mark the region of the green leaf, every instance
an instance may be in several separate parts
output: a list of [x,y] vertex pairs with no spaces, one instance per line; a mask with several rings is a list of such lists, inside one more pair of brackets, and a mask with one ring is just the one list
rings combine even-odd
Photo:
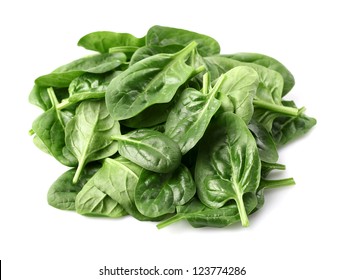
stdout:
[[[281,146],[286,144],[299,138],[307,133],[311,128],[315,126],[317,122],[316,119],[305,115],[302,112],[299,116],[295,117],[291,117],[281,116],[275,119],[271,132],[274,139],[278,146]],[[287,106],[292,107],[297,106],[291,101],[287,102],[282,102]]]
[[272,136],[267,130],[264,126],[254,120],[252,120],[252,121],[248,126],[254,137],[256,141],[259,152],[260,159],[265,162],[270,163],[276,163],[278,160],[278,153],[277,148]]
[[32,129],[36,134],[38,138],[35,138],[35,142],[39,148],[43,149],[56,158],[58,161],[67,166],[77,166],[77,160],[74,156],[69,150],[66,146],[65,137],[65,126],[69,123],[72,116],[70,112],[66,111],[66,112],[57,110],[56,106],[58,102],[55,95],[53,90],[49,87],[48,92],[53,106],[35,119],[32,125]]
[[158,103],[166,103],[171,101],[179,87],[188,79],[193,72],[193,68],[185,64],[185,59],[196,46],[196,43],[193,42],[179,52],[174,54],[158,54],[147,58],[138,62],[130,67],[125,71],[112,80],[105,97],[108,110],[114,119],[119,120],[127,119],[133,117],[152,105]]
[[223,111],[233,112],[239,116],[248,124],[252,118],[254,110],[253,101],[258,87],[259,81],[259,77],[256,71],[250,67],[244,66],[237,66],[224,74],[225,78],[219,90],[223,96],[228,99],[225,108],[223,105]]
[[180,165],[174,172],[165,174],[155,173],[147,170],[143,170],[139,178],[135,191],[135,200],[137,208],[143,215],[154,218],[162,216],[169,213],[174,213],[176,206],[185,204],[194,196],[196,189],[192,176],[188,169],[184,165]]
[[211,208],[219,208],[225,205],[229,200],[234,200],[237,204],[243,226],[248,226],[249,223],[243,199],[243,195],[250,192],[254,193],[258,187],[260,179],[261,169],[261,165],[255,140],[243,120],[233,113],[225,113],[218,116],[211,125],[200,144],[198,156],[195,169],[195,179],[197,186],[197,193],[202,203]]
[[293,87],[295,83],[295,82],[294,78],[292,74],[282,63],[275,59],[269,56],[263,54],[253,53],[234,53],[236,54],[225,55],[225,57],[231,58],[242,62],[251,63],[263,66],[267,68],[275,71],[281,74],[282,78],[283,78],[284,84],[282,94],[282,96],[285,96]]
[[160,173],[167,173],[171,172],[177,168],[181,161],[181,152],[178,145],[170,138],[162,133],[151,129],[141,129],[130,132],[124,135],[111,137],[119,142],[118,150],[120,155],[130,160],[140,166],[148,170]]
[[[163,228],[181,220],[187,220],[192,226],[196,228],[203,227],[215,227],[219,228],[234,224],[240,221],[240,214],[237,205],[234,203],[230,203],[218,209],[208,207],[195,197],[188,203],[182,206],[177,207],[177,214],[168,219],[163,221],[156,226],[160,229]],[[244,196],[244,203],[248,213],[250,213],[255,209],[257,205],[257,198],[253,193],[249,193]]]
[[106,31],[96,31],[98,32],[93,32],[86,35],[81,38],[78,42],[78,46],[81,46],[89,50],[93,50],[102,53],[108,53],[110,48],[127,46],[138,47],[144,46],[145,42],[145,37],[141,38],[137,38],[131,34],[125,33],[121,33]]
[[77,109],[75,117],[66,125],[66,144],[68,148],[78,160],[78,169],[72,182],[76,183],[80,173],[86,163],[111,156],[117,152],[117,143],[112,140],[111,136],[116,135],[120,135],[120,130],[119,123],[111,118],[106,108],[104,100],[88,100],[82,102]]
[[76,78],[80,76],[84,73],[104,73],[113,70],[125,62],[126,58],[125,54],[121,53],[113,53],[111,54],[99,54],[86,57],[79,59],[55,69],[52,73],[38,77],[35,81],[36,85],[48,87],[55,87],[59,88],[68,87],[71,82]]
[[224,79],[224,77],[216,83],[213,89],[211,89],[209,93],[204,93],[188,87],[181,95],[178,101],[171,111],[166,122],[165,129],[165,134],[175,141],[180,147],[182,154],[186,154],[191,149],[195,146],[202,137],[214,114],[216,113],[220,106],[220,101],[215,98],[216,95]]
[[186,30],[156,25],[150,28],[146,36],[146,45],[150,46],[154,46],[156,45],[160,46],[175,45],[181,45],[185,46],[194,40],[198,45],[197,49],[201,55],[206,56],[215,55],[220,53],[220,46],[218,42],[209,36]]
[[102,166],[95,174],[84,186],[77,196],[76,195],[75,206],[76,210],[79,214],[95,216],[101,216],[115,218],[123,216],[127,214],[123,207],[113,198],[113,192],[114,190],[112,186],[111,175],[108,168]]
[[76,168],[71,169],[62,174],[57,180],[53,183],[48,192],[48,196],[47,197],[49,205],[62,210],[75,210],[75,200],[77,195],[90,178],[97,172],[100,167],[100,164],[94,164],[90,165],[87,165],[84,169],[80,176],[80,180],[75,184],[71,182],[76,172]]

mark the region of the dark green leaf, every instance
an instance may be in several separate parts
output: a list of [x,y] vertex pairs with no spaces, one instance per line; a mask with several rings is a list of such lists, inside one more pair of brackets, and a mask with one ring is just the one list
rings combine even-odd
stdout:
[[133,117],[152,105],[158,103],[166,103],[171,101],[179,87],[189,78],[193,71],[193,68],[185,64],[185,59],[196,46],[196,43],[192,43],[176,54],[158,54],[147,58],[138,62],[116,77],[109,86],[106,95],[106,102],[108,110],[114,119],[119,120],[127,119]]
[[71,169],[62,174],[52,185],[49,190],[47,199],[49,204],[54,207],[63,210],[75,210],[75,200],[77,195],[81,190],[82,188],[87,182],[97,171],[101,165],[99,164],[92,164],[86,166],[82,172],[80,176],[80,180],[75,184],[71,182],[76,172],[76,168]]
[[77,181],[80,173],[86,163],[111,156],[117,152],[117,143],[110,138],[114,135],[120,135],[120,130],[119,123],[111,118],[106,108],[104,100],[88,100],[82,102],[77,109],[75,117],[66,125],[66,144],[68,148],[78,160],[78,168],[73,181],[75,184]]
[[197,48],[200,54],[204,56],[216,55],[220,53],[220,46],[218,42],[209,36],[186,30],[168,27],[160,26],[157,25],[150,28],[146,36],[146,44],[149,46],[160,45],[158,46],[177,45],[181,45],[185,46],[194,41],[198,44]]
[[211,125],[200,145],[195,171],[195,179],[197,186],[197,192],[200,199],[206,206],[213,208],[219,208],[225,205],[229,200],[234,200],[238,207],[243,227],[249,224],[243,199],[243,195],[250,192],[254,193],[258,187],[260,179],[261,169],[261,165],[255,140],[244,121],[236,115],[231,113],[224,113],[217,117]]
[[188,169],[184,165],[180,165],[174,172],[166,174],[155,173],[147,170],[143,170],[139,178],[135,191],[135,200],[138,210],[144,215],[152,218],[162,216],[169,213],[174,213],[176,206],[185,204],[194,196],[196,189],[192,176]]
[[177,144],[167,136],[160,132],[149,129],[139,129],[124,135],[118,136],[114,136],[113,139],[119,142],[118,150],[120,155],[130,160],[140,166],[148,170],[160,173],[167,173],[171,172],[177,168],[181,161],[181,152]]

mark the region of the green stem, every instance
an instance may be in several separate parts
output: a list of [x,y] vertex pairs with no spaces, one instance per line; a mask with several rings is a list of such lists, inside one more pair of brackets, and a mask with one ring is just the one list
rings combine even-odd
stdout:
[[58,108],[59,103],[57,99],[54,91],[52,87],[48,88],[47,87],[47,91],[50,99],[52,103],[52,105],[55,111],[57,117],[59,121],[63,128],[65,128],[65,125],[63,120],[60,114],[60,112]]
[[262,165],[263,167],[272,169],[281,170],[286,170],[286,166],[283,164],[276,163],[272,163],[264,162],[263,160]]
[[207,71],[203,76],[203,92],[206,96],[208,93],[210,83],[209,78],[209,74]]
[[195,41],[193,41],[190,43],[185,47],[181,50],[179,52],[175,53],[175,57],[180,57],[178,58],[182,59],[189,55],[192,51],[192,50],[196,48],[197,44]]
[[242,195],[241,195],[236,198],[238,199],[235,199],[238,209],[241,221],[242,226],[244,227],[248,227],[249,225],[248,215],[247,215]]
[[295,117],[297,117],[299,114],[299,110],[298,108],[288,107],[281,105],[274,104],[259,100],[254,100],[253,103],[255,107],[260,108],[266,109],[270,111],[276,112],[281,114],[290,116]]
[[170,218],[163,221],[158,224],[157,223],[157,228],[160,229],[161,229],[172,224],[177,222],[183,219],[184,219],[185,216],[182,214],[177,214],[175,215]]
[[284,178],[286,179],[273,180],[269,180],[261,179],[260,185],[258,189],[265,188],[269,189],[282,187],[286,186],[290,186],[295,185],[295,182],[293,178]]
[[72,181],[73,184],[76,184],[78,181],[82,171],[85,164],[85,162],[83,159],[81,160],[80,161],[76,171]]
[[113,47],[109,49],[109,53],[114,53],[121,52],[132,53],[136,51],[139,48],[135,46],[119,46],[117,47]]

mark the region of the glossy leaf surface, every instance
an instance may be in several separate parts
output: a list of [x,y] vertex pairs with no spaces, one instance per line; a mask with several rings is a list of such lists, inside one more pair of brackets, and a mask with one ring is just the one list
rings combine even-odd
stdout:
[[225,205],[225,203],[231,200],[235,201],[238,207],[243,227],[249,224],[243,199],[243,195],[250,192],[254,193],[259,185],[261,169],[261,165],[255,140],[242,119],[233,113],[224,113],[219,116],[214,121],[201,142],[195,169],[195,179],[197,186],[197,192],[200,199],[205,205],[211,208],[219,208]]
[[140,166],[148,170],[160,173],[167,173],[171,172],[177,168],[181,161],[181,152],[179,147],[172,139],[160,132],[149,129],[139,129],[124,135],[112,137],[119,142],[118,150],[120,155],[130,160]]
[[106,94],[106,102],[108,110],[114,119],[119,120],[127,119],[133,117],[152,105],[158,103],[166,103],[171,101],[179,87],[186,81],[193,72],[193,68],[185,64],[185,59],[196,46],[196,43],[192,43],[178,53],[172,54],[158,54],[147,58],[138,62],[116,77],[111,83]]
[[177,205],[182,205],[186,203],[194,196],[196,189],[192,176],[188,169],[184,165],[180,165],[174,172],[166,174],[155,173],[147,170],[143,170],[139,178],[135,191],[135,200],[138,210],[144,215],[150,217],[157,217],[174,212]]
[[218,42],[209,36],[186,30],[156,25],[150,28],[146,36],[146,44],[149,46],[160,45],[158,46],[177,45],[181,45],[185,46],[194,41],[198,44],[198,50],[201,55],[208,56],[212,55],[219,54],[220,50],[220,46]]
[[66,125],[66,144],[68,148],[78,160],[78,169],[73,180],[76,184],[80,173],[86,163],[108,157],[116,153],[118,148],[117,143],[112,140],[111,136],[120,134],[120,130],[119,123],[111,118],[106,108],[104,100],[89,100],[81,103],[77,109],[75,117]]

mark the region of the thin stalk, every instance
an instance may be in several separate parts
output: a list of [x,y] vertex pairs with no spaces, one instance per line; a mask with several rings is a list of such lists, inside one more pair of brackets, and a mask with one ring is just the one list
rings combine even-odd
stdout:
[[248,215],[247,215],[242,195],[241,195],[236,198],[238,199],[235,199],[238,209],[241,221],[242,226],[244,227],[248,227],[249,225]]
[[299,114],[299,110],[298,108],[288,107],[281,105],[274,104],[259,100],[254,100],[253,103],[255,107],[260,108],[266,109],[270,111],[276,112],[281,114],[290,116],[295,117],[297,117]]
[[57,108],[59,103],[54,92],[53,88],[51,87],[47,89],[48,94],[51,101],[57,117],[59,121],[63,128],[65,128],[65,125],[63,120],[60,114],[60,112],[58,108]]
[[271,180],[261,179],[260,185],[259,188],[263,188],[270,189],[282,187],[287,186],[291,186],[296,184],[293,178],[284,178],[286,179]]
[[157,223],[157,228],[160,229],[161,229],[168,226],[181,220],[184,219],[185,215],[181,214],[177,214],[175,215],[170,218],[163,221],[158,224]]

